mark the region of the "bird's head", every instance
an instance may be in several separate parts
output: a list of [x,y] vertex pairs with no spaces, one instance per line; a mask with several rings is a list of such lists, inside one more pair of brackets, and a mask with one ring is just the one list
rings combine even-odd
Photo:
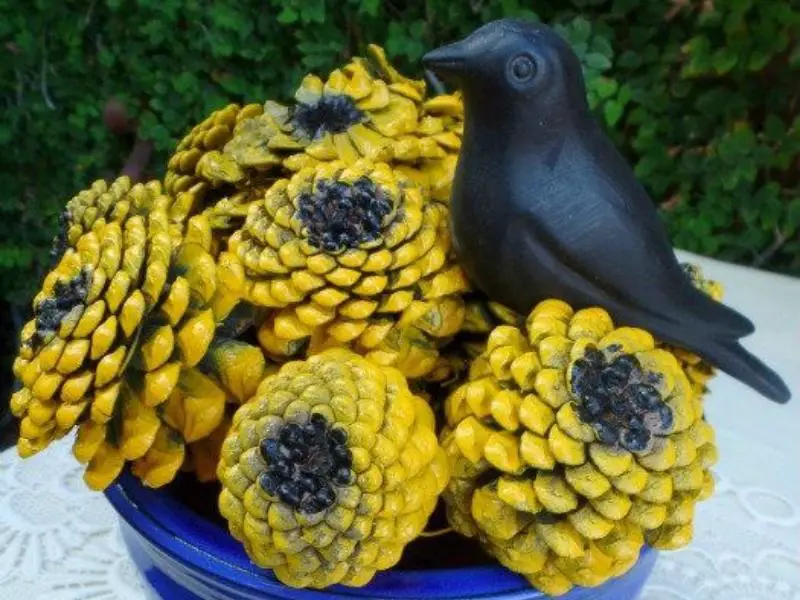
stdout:
[[425,67],[457,84],[463,91],[468,108],[479,109],[481,104],[497,115],[496,108],[502,108],[505,114],[514,113],[515,117],[527,114],[538,119],[555,119],[560,115],[587,110],[584,84],[580,62],[566,41],[544,24],[508,19],[503,19],[485,25],[463,40],[435,49],[423,57]]

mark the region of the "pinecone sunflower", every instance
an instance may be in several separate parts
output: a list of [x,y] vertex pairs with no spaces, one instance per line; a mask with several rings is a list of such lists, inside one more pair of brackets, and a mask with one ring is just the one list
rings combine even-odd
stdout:
[[479,538],[491,554],[549,594],[563,594],[574,585],[595,586],[630,569],[645,542],[662,549],[682,547],[691,539],[695,503],[711,494],[714,481],[708,469],[717,460],[713,431],[703,418],[702,400],[693,393],[688,378],[674,354],[656,347],[656,341],[644,330],[615,326],[606,312],[596,307],[575,312],[563,302],[551,300],[540,303],[529,316],[524,328],[502,325],[491,332],[486,349],[472,364],[469,380],[448,397],[445,408],[447,425],[440,439],[451,461],[452,479],[445,494],[450,522],[462,534]]
[[85,480],[92,489],[103,489],[114,480],[127,460],[133,462],[133,470],[148,485],[156,487],[170,481],[183,461],[185,442],[197,441],[215,429],[223,416],[226,391],[198,368],[212,342],[218,321],[228,313],[237,300],[217,282],[216,265],[206,249],[190,242],[175,248],[166,207],[154,204],[146,215],[129,212],[127,217],[107,221],[100,219],[70,247],[44,281],[42,289],[33,301],[34,318],[23,327],[20,352],[14,364],[14,374],[24,385],[11,399],[12,412],[21,419],[18,449],[22,457],[33,455],[77,426],[78,434],[73,453],[86,466]]
[[294,104],[286,105],[267,100],[262,112],[243,118],[236,124],[233,136],[222,149],[209,152],[191,166],[200,177],[216,185],[227,183],[237,185],[244,180],[259,179],[281,167],[296,172],[321,162],[338,161],[350,165],[362,159],[396,165],[399,173],[417,183],[437,200],[447,201],[461,139],[463,119],[463,104],[457,95],[426,98],[426,83],[401,76],[391,65],[381,47],[369,46],[367,59],[357,57],[341,69],[334,70],[325,81],[314,74],[306,76],[296,92]]
[[306,350],[313,339],[315,349],[347,344],[384,365],[394,365],[410,376],[421,376],[438,359],[437,344],[458,332],[464,312],[460,294],[467,286],[464,275],[451,257],[451,243],[444,204],[427,202],[415,185],[401,184],[387,164],[361,161],[349,167],[333,162],[302,170],[290,179],[279,180],[268,190],[262,202],[252,204],[243,228],[232,235],[229,241],[230,256],[221,258],[233,287],[242,287],[244,299],[275,311],[258,332],[262,346],[270,355],[293,357]]
[[319,161],[339,160],[351,164],[362,158],[383,162],[394,158],[412,163],[422,157],[438,155],[435,143],[421,143],[416,133],[426,85],[399,76],[384,59],[382,64],[391,71],[382,70],[380,64],[357,58],[341,69],[335,69],[325,81],[313,74],[306,76],[295,94],[295,103],[288,107],[271,101],[266,102],[263,114],[244,121],[237,127],[233,139],[224,147],[224,153],[243,169],[265,170],[282,164],[294,171],[313,165]]
[[395,369],[382,367],[343,349],[333,349],[303,361],[290,362],[262,382],[254,398],[238,410],[223,446],[218,474],[223,487],[219,500],[220,513],[227,519],[232,535],[243,543],[249,556],[259,566],[272,569],[279,580],[290,586],[322,588],[337,583],[352,586],[364,586],[377,572],[396,565],[406,544],[420,535],[448,478],[447,460],[437,441],[433,415],[427,404],[410,392],[403,376]]

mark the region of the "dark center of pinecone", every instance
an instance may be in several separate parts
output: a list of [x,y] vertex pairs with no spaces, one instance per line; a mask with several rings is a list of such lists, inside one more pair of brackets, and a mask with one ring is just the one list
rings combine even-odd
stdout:
[[85,304],[89,289],[90,281],[90,274],[88,269],[84,269],[69,281],[59,281],[55,284],[52,296],[45,298],[34,308],[35,322],[35,330],[29,341],[31,347],[38,348],[49,337],[55,333],[59,328],[63,319],[77,306]]
[[320,180],[312,193],[302,193],[299,198],[297,215],[307,230],[306,234],[310,244],[327,252],[334,252],[357,247],[363,243],[375,240],[381,234],[384,218],[392,211],[392,205],[386,193],[368,178],[362,177],[352,184],[336,181]]
[[636,357],[630,354],[623,354],[610,358],[595,348],[589,347],[583,357],[575,361],[571,374],[573,390],[578,399],[577,411],[580,418],[593,427],[600,442],[610,446],[624,448],[633,452],[645,452],[652,448],[654,435],[664,434],[671,430],[673,423],[672,409],[666,404],[655,386],[660,382],[661,375],[644,371]]
[[320,138],[327,133],[343,133],[350,127],[365,120],[366,116],[356,105],[352,97],[338,94],[324,94],[314,104],[298,103],[292,111],[291,121],[296,131],[304,137],[314,140]]
[[263,440],[260,446],[261,453],[268,465],[266,471],[259,476],[259,484],[269,494],[275,496],[283,503],[306,514],[313,514],[330,508],[336,501],[336,486],[345,486],[351,484],[354,478],[352,467],[352,456],[347,444],[347,433],[339,428],[331,428],[324,416],[315,413],[305,424],[287,423],[281,428],[277,437]]
[[71,217],[68,210],[64,210],[59,216],[58,223],[58,230],[56,236],[53,238],[50,253],[51,263],[54,265],[62,258],[66,251],[68,245],[67,242],[69,223]]

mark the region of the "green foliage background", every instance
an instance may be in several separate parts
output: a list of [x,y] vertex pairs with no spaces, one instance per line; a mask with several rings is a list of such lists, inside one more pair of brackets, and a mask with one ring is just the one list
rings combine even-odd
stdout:
[[131,150],[134,135],[115,135],[103,123],[103,109],[111,98],[119,99],[138,124],[138,137],[154,142],[156,153],[146,176],[160,176],[167,156],[183,132],[224,103],[286,98],[306,71],[326,73],[372,42],[383,44],[405,72],[420,74],[420,58],[426,49],[464,35],[484,22],[504,16],[535,18],[557,24],[584,60],[592,105],[661,207],[676,246],[728,260],[800,275],[800,125],[798,103],[800,92],[800,2],[796,0],[311,0],[0,0],[0,298],[6,352],[15,345],[11,315],[19,322],[48,262],[47,251],[64,201],[97,178],[114,178]]

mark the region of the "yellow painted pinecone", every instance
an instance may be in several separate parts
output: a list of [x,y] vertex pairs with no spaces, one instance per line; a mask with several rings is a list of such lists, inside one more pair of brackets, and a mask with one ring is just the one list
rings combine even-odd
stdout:
[[701,267],[691,263],[681,263],[684,272],[696,288],[702,291],[718,302],[722,302],[724,294],[724,289],[721,283],[705,277]]
[[[685,349],[669,345],[663,346],[675,354],[685,371],[696,394],[702,395],[707,392],[707,385],[716,375],[716,369],[698,355]],[[705,277],[701,268],[697,265],[689,263],[682,263],[682,268],[695,287],[711,297],[718,302],[722,302],[724,294],[723,284]]]
[[463,295],[465,311],[460,330],[454,339],[439,351],[440,356],[436,369],[426,379],[441,384],[441,391],[448,393],[465,382],[468,376],[471,363],[485,351],[489,333],[496,327],[503,324],[508,325],[523,326],[525,319],[510,309],[498,303],[491,301],[483,294],[473,291],[469,291]]
[[[163,209],[169,212],[172,205],[172,199],[163,192],[160,182],[154,181],[134,185],[128,176],[121,176],[110,184],[103,180],[97,180],[87,189],[80,192],[68,201],[60,218],[61,230],[54,240],[53,255],[59,260],[69,246],[73,248],[81,236],[92,229],[99,222],[113,222],[123,223],[132,215],[146,215],[156,209]],[[180,240],[183,220],[170,218],[170,232],[176,243]]]
[[427,201],[415,186],[401,183],[387,164],[361,161],[349,167],[333,162],[302,170],[290,179],[279,179],[268,191],[262,202],[252,204],[243,228],[232,235],[228,243],[231,255],[220,258],[233,287],[240,286],[245,299],[259,306],[275,308],[273,316],[265,322],[258,336],[265,350],[275,356],[294,356],[306,348],[311,339],[316,350],[335,345],[349,345],[383,365],[397,366],[408,376],[421,376],[430,370],[438,357],[437,346],[459,330],[463,316],[462,292],[467,280],[453,259],[445,205]]
[[396,369],[381,367],[344,349],[333,349],[305,360],[288,363],[262,383],[255,397],[238,410],[223,446],[218,475],[223,487],[218,505],[234,537],[244,543],[248,555],[258,566],[273,569],[277,577],[289,586],[322,588],[337,583],[356,587],[366,584],[378,570],[385,570],[397,563],[406,544],[421,533],[448,478],[447,460],[437,441],[433,415],[428,405],[410,392],[403,376]]
[[224,152],[243,168],[263,169],[285,164],[289,169],[298,170],[321,161],[340,160],[348,164],[363,158],[378,162],[393,159],[415,161],[422,156],[435,154],[438,149],[434,143],[420,146],[420,140],[414,136],[424,95],[424,83],[407,80],[388,81],[379,73],[373,73],[367,61],[357,58],[341,69],[335,69],[325,81],[315,75],[306,75],[295,94],[295,102],[291,107],[268,101],[265,105],[263,114],[243,122],[236,130],[234,137],[225,147]]
[[563,302],[551,300],[540,303],[531,313],[524,328],[502,325],[490,334],[486,350],[473,362],[469,381],[448,397],[445,407],[447,425],[440,439],[451,461],[452,479],[445,494],[450,522],[459,533],[481,539],[488,551],[509,568],[526,576],[537,587],[550,594],[563,594],[574,585],[595,586],[633,566],[645,541],[661,549],[681,547],[690,541],[695,504],[713,491],[713,479],[708,470],[717,458],[713,431],[703,417],[702,400],[692,390],[686,375],[674,355],[657,347],[654,338],[644,330],[614,326],[608,314],[597,307],[575,312]]
[[420,138],[434,141],[439,148],[435,155],[416,162],[413,166],[398,163],[397,170],[428,190],[433,200],[449,203],[452,190],[452,185],[462,141],[464,116],[463,102],[459,93],[439,95],[431,97],[424,102],[416,134]]
[[193,128],[180,142],[168,162],[165,178],[165,187],[168,193],[177,198],[183,193],[189,193],[193,199],[202,199],[209,190],[223,183],[239,182],[244,177],[240,170],[230,173],[226,172],[216,173],[214,159],[222,148],[232,139],[234,130],[237,124],[261,114],[264,108],[258,104],[243,105],[231,104],[214,112],[202,122]]
[[217,480],[216,472],[223,442],[231,426],[231,417],[236,407],[250,399],[254,394],[263,378],[278,371],[278,364],[267,362],[259,348],[239,340],[228,338],[225,330],[228,320],[216,330],[221,339],[212,341],[211,346],[201,363],[201,369],[213,379],[217,385],[225,391],[228,403],[225,413],[217,427],[206,436],[187,444],[185,461],[182,470],[193,473],[200,482],[208,482]]
[[[19,357],[14,362],[14,373],[24,386],[11,398],[11,410],[21,421],[18,447],[21,457],[31,456],[77,426],[79,430],[73,453],[86,467],[85,480],[92,489],[103,489],[115,479],[126,461],[133,461],[133,470],[148,486],[160,486],[170,481],[184,459],[184,443],[203,438],[216,428],[223,415],[226,396],[224,388],[197,368],[211,346],[217,322],[228,313],[237,300],[216,282],[216,264],[205,248],[190,242],[175,248],[165,207],[155,205],[147,215],[130,212],[124,220],[96,221],[91,230],[81,236],[44,280],[43,288],[33,301],[35,317],[23,327]],[[236,380],[236,374],[226,373],[227,379]]]
[[222,446],[232,424],[230,416],[226,415],[218,426],[206,437],[195,442],[188,444],[186,450],[186,457],[181,470],[194,474],[197,480],[203,483],[217,481],[217,468],[219,464]]
[[367,59],[356,58],[341,69],[335,69],[325,81],[313,74],[306,76],[295,94],[295,102],[289,106],[270,101],[264,104],[263,112],[241,120],[236,126],[233,137],[221,150],[208,153],[194,167],[201,178],[214,182],[235,184],[281,166],[297,172],[320,162],[341,161],[349,165],[361,159],[403,166],[398,171],[432,192],[433,199],[447,201],[461,140],[463,117],[463,104],[459,96],[449,95],[426,98],[426,83],[401,76],[388,62],[382,49],[376,46],[369,46]]

